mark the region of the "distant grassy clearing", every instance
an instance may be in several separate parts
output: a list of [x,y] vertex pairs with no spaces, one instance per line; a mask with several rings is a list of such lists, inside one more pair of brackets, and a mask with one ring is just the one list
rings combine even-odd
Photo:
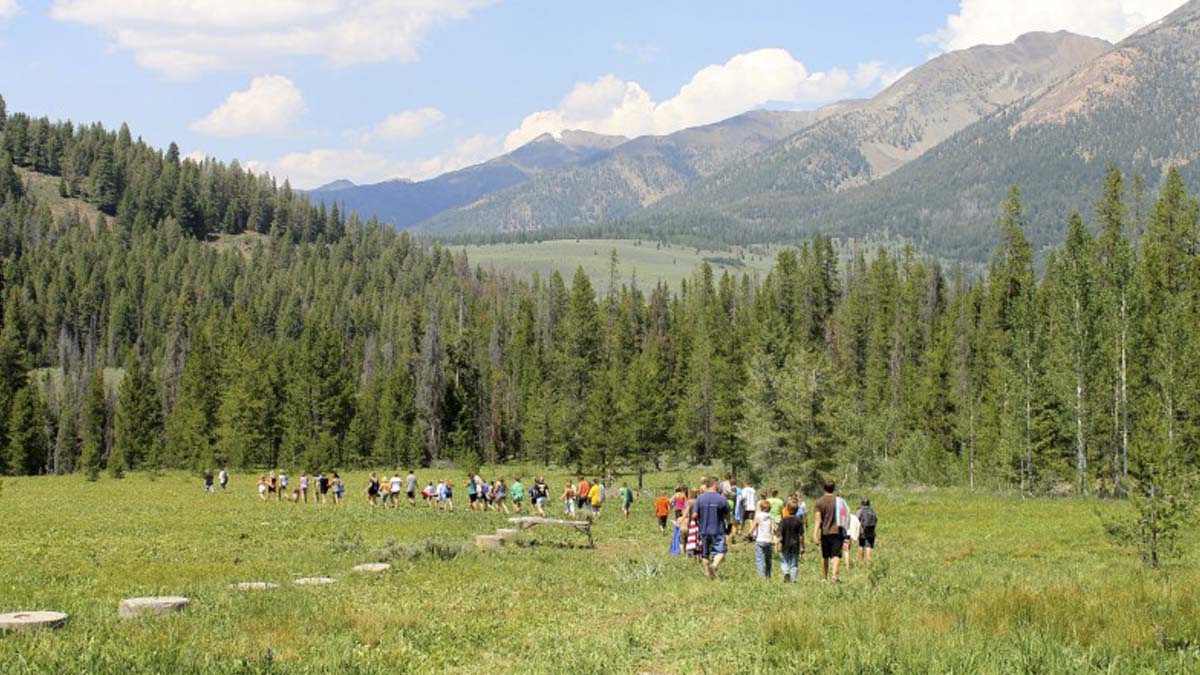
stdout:
[[527,243],[476,245],[453,248],[465,251],[472,265],[509,271],[528,279],[537,271],[545,280],[557,269],[568,280],[578,267],[582,266],[599,290],[608,287],[610,255],[615,248],[618,257],[620,281],[626,284],[636,275],[639,287],[646,289],[655,286],[660,280],[677,289],[681,280],[689,278],[707,259],[718,278],[724,270],[739,277],[743,273],[763,276],[772,268],[777,247],[733,248],[723,250],[699,249],[676,244],[662,245],[646,240],[600,239],[570,239]]
[[[522,673],[882,672],[1196,672],[1200,665],[1200,579],[1194,547],[1166,576],[1149,573],[1105,536],[1093,510],[1119,511],[1125,505],[1081,500],[1032,500],[955,491],[871,491],[880,516],[878,559],[871,569],[855,566],[836,588],[816,581],[817,560],[810,556],[801,563],[801,583],[791,587],[755,578],[753,548],[736,543],[718,584],[705,581],[693,562],[667,556],[668,541],[656,530],[651,495],[681,479],[679,474],[647,475],[647,491],[625,523],[611,503],[596,529],[597,550],[554,547],[555,533],[534,533],[545,545],[480,554],[457,546],[506,524],[503,514],[370,509],[362,493],[366,473],[345,471],[349,503],[343,508],[259,502],[251,475],[234,475],[229,494],[204,495],[197,478],[180,473],[87,483],[80,477],[5,478],[0,493],[0,611],[47,609],[70,613],[68,626],[60,631],[0,636],[0,672],[470,672],[484,667]],[[123,596],[189,595],[193,605],[178,615],[121,621],[115,609]],[[381,548],[394,568],[380,575],[350,575],[351,566],[374,559]],[[227,588],[244,580],[279,583],[279,589],[249,593]],[[294,586],[292,579],[322,575],[339,577],[333,586]],[[423,554],[422,540],[446,542],[445,555]],[[550,474],[551,489],[561,489],[565,475]],[[420,470],[421,483],[437,476]]]

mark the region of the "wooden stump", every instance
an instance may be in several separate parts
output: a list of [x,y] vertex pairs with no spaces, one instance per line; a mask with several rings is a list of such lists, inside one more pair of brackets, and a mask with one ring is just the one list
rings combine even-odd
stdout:
[[336,583],[335,579],[331,577],[306,577],[302,578],[298,578],[292,582],[296,585],[326,585]]
[[123,618],[127,618],[147,614],[166,614],[181,611],[191,603],[189,598],[178,596],[160,596],[156,597],[148,597],[128,598],[121,601],[118,610],[118,615]]
[[482,534],[476,536],[475,541],[476,546],[481,550],[489,551],[490,550],[497,550],[501,547],[502,541],[501,537],[497,535],[488,535]]
[[362,573],[381,573],[391,568],[391,565],[386,563],[365,563],[357,565],[352,568],[352,571]]
[[268,590],[279,588],[278,584],[267,582],[239,582],[241,583],[231,584],[230,587],[235,590],[245,591]]
[[69,616],[64,613],[49,611],[25,611],[19,612],[0,614],[0,630],[17,631],[33,630],[45,628],[50,629],[62,628],[65,624]]

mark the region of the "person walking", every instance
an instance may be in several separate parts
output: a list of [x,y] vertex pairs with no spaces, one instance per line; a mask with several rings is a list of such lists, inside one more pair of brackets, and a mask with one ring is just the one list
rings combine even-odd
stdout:
[[332,488],[334,503],[335,506],[340,505],[344,496],[345,490],[344,484],[338,473],[334,472],[332,475]]
[[751,537],[755,544],[757,571],[760,577],[769,579],[771,575],[777,529],[776,521],[771,512],[771,504],[766,500],[761,500],[758,506],[757,513],[751,532]]
[[849,523],[846,529],[846,535],[844,539],[842,555],[847,571],[851,568],[852,546],[857,544],[861,533],[861,524],[856,514],[850,514],[849,519]]
[[621,501],[623,514],[626,520],[629,518],[631,506],[634,500],[634,494],[631,488],[624,482],[619,490],[619,494]]
[[406,478],[406,493],[410,506],[415,506],[415,500],[418,482],[414,470],[410,469]]
[[214,478],[211,469],[206,469],[203,477],[204,483],[204,491],[207,493],[212,493],[215,491],[214,484]]
[[814,543],[820,546],[822,558],[822,580],[826,581],[831,578],[835,583],[838,579],[839,562],[842,552],[842,542],[845,532],[840,522],[838,504],[839,498],[835,495],[835,482],[826,478],[823,485],[824,494],[815,504],[816,519],[814,523]]
[[225,467],[223,466],[220,471],[219,476],[219,483],[222,491],[225,491],[227,487],[229,479],[229,474]]
[[785,583],[796,583],[798,575],[798,564],[803,550],[804,516],[799,501],[793,498],[788,501],[784,510],[786,514],[780,524],[780,540],[781,572]]
[[377,502],[380,490],[380,482],[375,472],[371,472],[369,476],[367,489],[366,490],[369,502],[373,508],[377,506]]
[[660,492],[655,501],[655,514],[658,520],[661,533],[665,534],[667,522],[670,512],[670,501],[664,492]]
[[568,483],[565,488],[562,496],[564,508],[564,515],[570,517],[574,517],[576,512],[576,497],[573,484],[569,482]]
[[400,497],[402,490],[403,482],[397,470],[393,475],[389,481],[389,491],[393,509],[399,508]]
[[277,500],[281,500],[284,495],[288,492],[289,479],[285,472],[280,468],[278,476],[279,476],[280,488],[277,494]]
[[692,508],[696,512],[699,529],[702,564],[706,576],[711,579],[715,579],[719,568],[726,554],[726,536],[727,528],[730,524],[730,512],[727,501],[718,491],[718,481],[709,477],[704,483],[705,491],[698,496]]
[[536,494],[533,498],[533,503],[535,508],[540,516],[546,517],[545,505],[549,497],[550,489],[543,477],[536,477],[534,487]]
[[308,503],[309,487],[310,480],[307,473],[302,473],[299,480],[300,497],[306,505]]
[[871,505],[869,499],[864,498],[856,514],[861,526],[861,530],[858,538],[860,560],[870,563],[873,558],[873,550],[875,545],[876,531],[878,520],[877,514]]
[[741,534],[748,522],[752,528],[758,503],[756,491],[749,480],[746,480],[741,491],[742,509],[742,522],[738,534]]
[[261,501],[267,501],[269,488],[266,476],[260,476],[257,488],[259,496]]
[[522,505],[526,495],[525,487],[521,481],[521,477],[517,476],[509,489],[510,497],[513,507],[515,513],[520,514]]

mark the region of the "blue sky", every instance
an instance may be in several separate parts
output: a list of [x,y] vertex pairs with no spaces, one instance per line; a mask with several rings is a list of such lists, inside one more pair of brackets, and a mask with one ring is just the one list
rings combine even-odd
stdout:
[[625,135],[666,133],[759,107],[811,108],[844,97],[870,95],[910,68],[943,51],[984,43],[1007,42],[1026,31],[1064,29],[1116,40],[1168,11],[1181,0],[941,0],[839,2],[748,0],[742,2],[507,0],[0,0],[0,91],[11,110],[116,126],[123,121],[154,145],[178,142],[182,150],[242,161],[309,187],[340,176],[362,182],[397,177],[423,178],[499,154],[541,133],[576,127]]

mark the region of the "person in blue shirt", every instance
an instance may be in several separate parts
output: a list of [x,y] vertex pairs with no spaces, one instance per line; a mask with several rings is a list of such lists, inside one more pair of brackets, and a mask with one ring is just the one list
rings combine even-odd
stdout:
[[718,491],[718,481],[712,478],[706,478],[703,482],[705,490],[695,501],[694,508],[697,513],[703,571],[708,578],[715,579],[718,569],[726,554],[726,535],[730,517],[730,511],[727,500]]

